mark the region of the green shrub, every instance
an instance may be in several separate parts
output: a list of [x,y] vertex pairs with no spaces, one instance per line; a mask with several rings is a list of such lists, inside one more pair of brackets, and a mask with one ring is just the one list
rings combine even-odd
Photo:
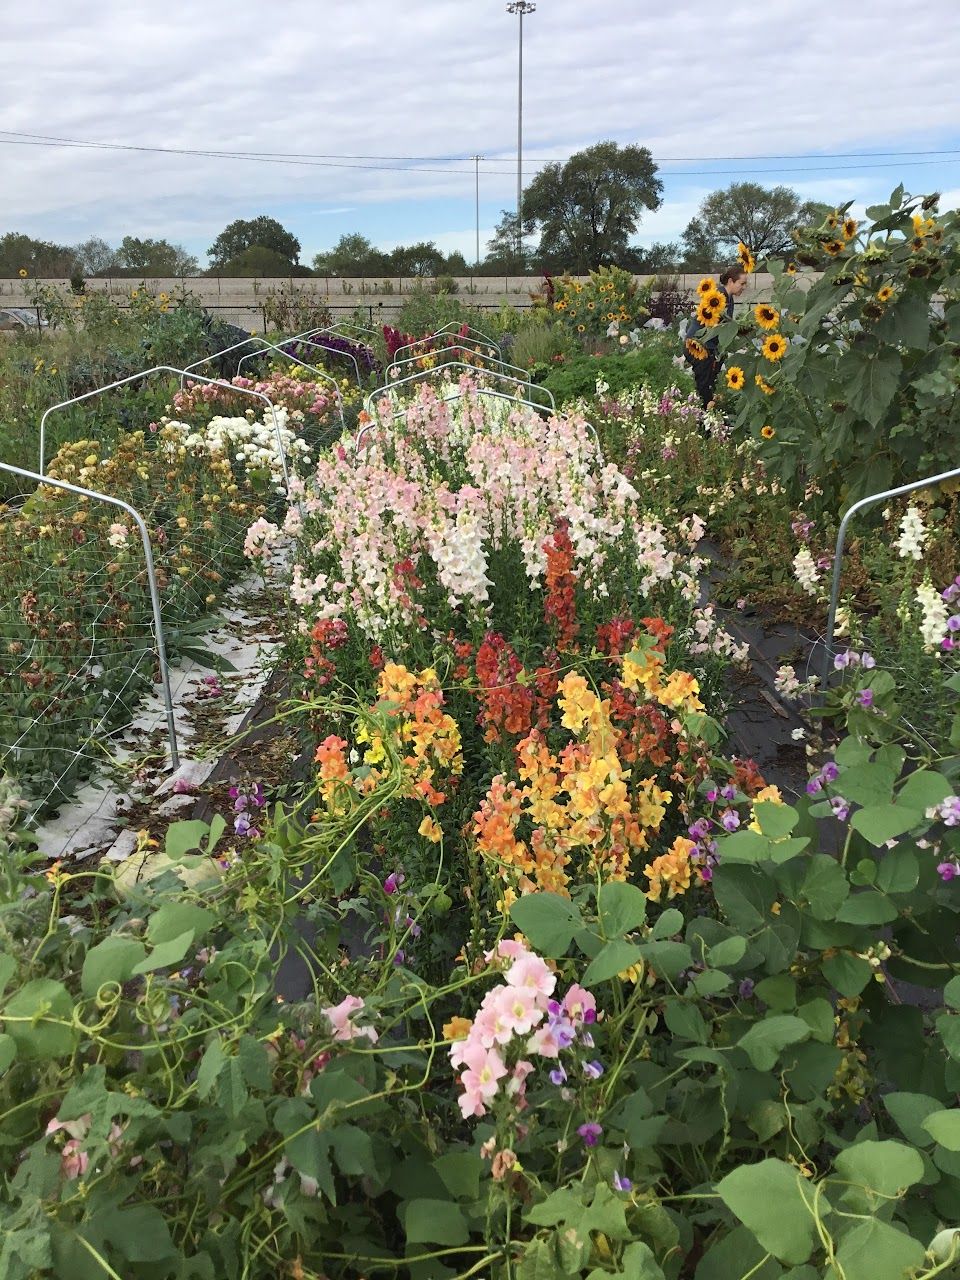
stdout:
[[690,377],[673,363],[673,357],[676,353],[673,343],[658,339],[652,339],[636,349],[623,354],[616,354],[599,358],[591,355],[578,356],[551,370],[544,383],[553,393],[559,404],[594,394],[598,378],[606,383],[611,394],[615,395],[619,392],[641,384],[661,392],[674,385],[687,386]]

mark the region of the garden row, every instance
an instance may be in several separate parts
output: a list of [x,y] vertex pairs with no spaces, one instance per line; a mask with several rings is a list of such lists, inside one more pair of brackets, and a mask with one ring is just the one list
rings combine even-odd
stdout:
[[[305,749],[311,776],[276,803],[251,765],[231,786],[232,819],[173,824],[163,838],[172,869],[150,875],[151,827],[141,835],[141,878],[42,866],[16,831],[15,797],[6,797],[0,1058],[5,1174],[2,1257],[10,1277],[411,1277],[415,1280],[541,1280],[618,1275],[650,1280],[886,1280],[951,1274],[960,1222],[960,995],[954,879],[960,869],[958,674],[951,627],[957,565],[949,495],[936,489],[927,515],[890,506],[888,547],[855,547],[833,687],[807,732],[812,772],[793,804],[724,742],[730,667],[748,658],[702,598],[702,535],[718,536],[729,562],[725,586],[783,610],[821,590],[838,476],[778,462],[794,395],[825,407],[857,357],[876,364],[875,330],[857,345],[876,240],[906,294],[935,276],[950,326],[953,240],[909,205],[861,244],[843,216],[813,234],[808,254],[837,260],[805,311],[785,278],[780,307],[718,331],[729,351],[726,415],[702,415],[679,388],[611,389],[601,365],[590,402],[551,418],[485,394],[483,373],[441,368],[442,382],[386,397],[362,437],[319,449],[283,512],[266,510],[246,534],[248,558],[288,567],[287,699],[276,719]],[[297,962],[307,998],[277,1000],[275,973]],[[888,412],[903,415],[921,371],[891,389]],[[936,272],[910,276],[940,230]],[[922,452],[939,447],[923,417],[909,421]],[[892,341],[906,366],[910,349],[897,307]],[[913,457],[907,438],[884,453],[892,469]],[[940,319],[926,333],[942,373]]]

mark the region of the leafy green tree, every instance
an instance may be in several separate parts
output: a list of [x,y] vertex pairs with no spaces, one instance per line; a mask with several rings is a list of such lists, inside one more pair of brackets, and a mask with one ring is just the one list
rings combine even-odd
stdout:
[[792,230],[821,221],[829,207],[814,201],[801,201],[796,192],[785,186],[766,188],[754,182],[734,182],[728,188],[711,193],[701,204],[696,217],[690,221],[682,235],[685,263],[691,270],[713,269],[719,262],[734,255],[739,242],[746,244],[757,258],[782,255],[791,249]]
[[255,246],[266,248],[281,256],[290,264],[297,264],[301,248],[299,240],[276,220],[266,215],[261,215],[251,220],[236,219],[222,231],[208,251],[212,267],[218,268],[237,258],[247,250]]
[[388,255],[376,248],[368,238],[358,233],[344,234],[332,249],[319,253],[313,259],[313,270],[320,275],[340,277],[388,275],[390,270],[390,263]]
[[75,252],[71,247],[38,240],[24,234],[10,232],[0,238],[0,277],[16,277],[23,269],[30,277],[67,278],[77,272],[78,266]]
[[430,242],[420,242],[407,246],[398,246],[391,255],[390,261],[393,273],[402,276],[436,276],[444,270],[445,256],[432,241]]
[[621,147],[606,140],[573,155],[565,164],[555,163],[544,167],[523,193],[522,208],[524,223],[531,222],[540,234],[538,257],[543,265],[582,273],[606,265],[619,265],[630,252],[629,239],[635,233],[643,210],[659,208],[663,183],[656,177],[657,168],[648,149],[636,146]]
[[181,246],[169,242],[164,239],[156,240],[125,236],[116,253],[114,268],[119,274],[144,278],[197,275],[199,271],[198,260]]
[[454,251],[447,256],[443,269],[446,274],[453,276],[462,276],[470,273],[470,268],[462,252],[458,251]]
[[522,254],[518,257],[517,234],[517,220],[515,212],[503,211],[496,227],[493,238],[487,242],[487,252],[482,265],[483,274],[524,274],[534,269],[536,264],[536,254],[530,246],[528,238],[534,234],[534,223],[525,220]]
[[260,245],[253,245],[216,269],[211,269],[211,273],[226,277],[262,277],[266,278],[295,276],[299,277],[312,275],[310,268],[299,264],[292,264],[289,259],[275,251]]
[[108,276],[117,264],[115,251],[104,239],[95,236],[73,247],[79,272],[86,277],[97,277]]
[[624,261],[621,265],[639,274],[655,274],[677,270],[679,264],[684,256],[678,243],[672,242],[666,243],[656,242],[647,248],[637,248],[632,251],[631,258]]

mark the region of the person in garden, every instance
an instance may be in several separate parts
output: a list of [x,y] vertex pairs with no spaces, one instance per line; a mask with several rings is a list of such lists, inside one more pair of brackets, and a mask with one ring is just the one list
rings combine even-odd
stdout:
[[684,354],[693,371],[696,389],[704,409],[713,407],[714,388],[722,366],[717,335],[708,333],[717,323],[734,318],[734,302],[746,287],[748,274],[742,261],[727,267],[720,273],[718,286],[711,277],[705,277],[698,286],[699,303],[696,312],[691,318],[684,333]]

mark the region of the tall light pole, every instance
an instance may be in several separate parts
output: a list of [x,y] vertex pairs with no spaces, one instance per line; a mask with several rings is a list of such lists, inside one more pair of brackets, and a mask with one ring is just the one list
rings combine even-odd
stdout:
[[507,7],[507,12],[519,15],[518,104],[517,182],[517,254],[519,266],[523,266],[522,197],[522,90],[523,68],[523,17],[536,11],[536,5],[525,0],[513,0]]

